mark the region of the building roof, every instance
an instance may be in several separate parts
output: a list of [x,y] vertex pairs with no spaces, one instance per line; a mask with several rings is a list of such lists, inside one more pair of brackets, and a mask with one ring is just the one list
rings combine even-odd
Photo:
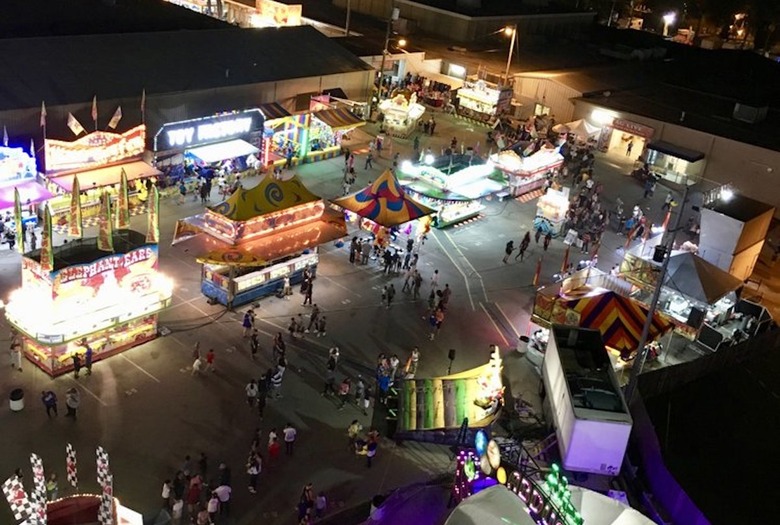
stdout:
[[213,29],[233,27],[224,22],[160,0],[80,0],[3,0],[3,9],[7,16],[0,17],[0,39],[79,35]]
[[0,40],[0,68],[5,72],[0,78],[0,111],[5,110],[40,107],[42,100],[49,106],[89,102],[95,94],[99,99],[137,98],[144,88],[148,95],[167,94],[370,70],[370,66],[311,26],[261,29],[239,29],[233,28],[190,31],[94,35]]
[[742,194],[735,193],[732,198],[727,201],[720,199],[715,200],[712,205],[707,207],[714,211],[743,222],[748,222],[753,219],[762,215],[773,209],[773,206],[750,198]]
[[523,73],[519,77],[551,79],[583,94],[598,93],[614,90],[638,87],[647,82],[647,69],[646,65],[635,61],[575,68]]
[[415,0],[417,3],[464,15],[477,17],[496,16],[513,16],[554,13],[579,12],[566,5],[554,3],[543,5],[531,2],[527,3],[514,0],[474,0],[467,2],[460,0]]

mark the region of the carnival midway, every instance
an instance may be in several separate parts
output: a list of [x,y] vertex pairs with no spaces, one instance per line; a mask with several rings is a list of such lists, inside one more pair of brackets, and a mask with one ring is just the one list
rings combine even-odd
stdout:
[[[10,386],[3,428],[15,429],[4,442],[5,495],[10,506],[3,523],[79,524],[418,523],[649,524],[660,518],[653,506],[636,498],[636,466],[628,453],[648,431],[647,418],[637,420],[634,399],[637,375],[693,362],[702,351],[725,352],[776,333],[770,310],[743,290],[746,269],[721,267],[701,256],[711,248],[734,252],[741,241],[713,240],[739,201],[745,233],[763,243],[774,209],[725,187],[711,193],[696,215],[686,206],[688,190],[649,178],[653,167],[642,156],[634,178],[616,163],[610,137],[646,131],[617,123],[605,131],[584,121],[561,124],[546,114],[515,121],[500,118],[512,96],[503,88],[477,81],[454,93],[441,82],[410,74],[377,84],[378,108],[366,119],[340,98],[316,94],[302,113],[264,105],[146,128],[143,92],[140,122],[123,122],[121,107],[112,108],[110,121],[100,120],[97,97],[91,105],[95,131],[88,132],[73,113],[67,117],[73,140],[46,137],[46,104],[40,108],[43,145],[0,147],[0,176],[5,208],[2,288],[11,359],[2,382]],[[29,454],[32,470],[19,467]]]

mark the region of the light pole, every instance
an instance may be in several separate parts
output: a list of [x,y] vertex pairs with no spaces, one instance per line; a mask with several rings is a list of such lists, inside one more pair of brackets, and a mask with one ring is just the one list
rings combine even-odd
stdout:
[[347,0],[346,9],[347,10],[346,15],[345,32],[345,36],[348,37],[349,36],[349,32],[351,13],[351,0]]
[[511,39],[510,44],[505,73],[505,80],[508,86],[509,82],[509,75],[512,57],[514,50],[515,43],[517,36],[517,24],[505,27],[504,32],[507,36],[511,35]]
[[379,75],[380,79],[379,86],[378,100],[381,100],[384,75],[384,69],[387,55],[389,54],[388,47],[389,47],[392,23],[399,18],[399,9],[394,7],[390,17],[387,21],[386,35],[384,45]]

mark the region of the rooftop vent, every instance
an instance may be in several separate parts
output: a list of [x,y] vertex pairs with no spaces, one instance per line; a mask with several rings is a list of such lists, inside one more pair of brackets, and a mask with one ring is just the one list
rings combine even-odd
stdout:
[[768,109],[766,105],[762,106],[749,105],[742,103],[736,103],[733,112],[733,118],[739,121],[753,124],[761,122],[766,118]]

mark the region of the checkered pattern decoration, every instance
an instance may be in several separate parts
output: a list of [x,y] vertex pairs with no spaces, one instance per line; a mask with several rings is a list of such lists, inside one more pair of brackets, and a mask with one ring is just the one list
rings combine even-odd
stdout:
[[38,455],[31,453],[30,458],[33,475],[34,488],[31,495],[31,499],[35,509],[37,520],[40,525],[46,525],[47,521],[47,509],[46,482],[42,460]]
[[104,450],[102,446],[98,446],[96,451],[97,469],[97,480],[100,486],[104,488],[110,472],[109,467],[109,460],[108,453]]
[[14,475],[6,480],[2,486],[3,491],[16,521],[25,520],[34,515],[34,509],[33,504],[28,497],[20,480]]
[[98,516],[101,525],[113,525],[113,476],[109,473],[107,473],[105,479],[105,484],[103,485],[103,489],[101,497],[101,502]]
[[77,458],[76,453],[72,445],[69,442],[66,447],[66,463],[67,479],[70,484],[73,488],[78,488],[77,463]]

